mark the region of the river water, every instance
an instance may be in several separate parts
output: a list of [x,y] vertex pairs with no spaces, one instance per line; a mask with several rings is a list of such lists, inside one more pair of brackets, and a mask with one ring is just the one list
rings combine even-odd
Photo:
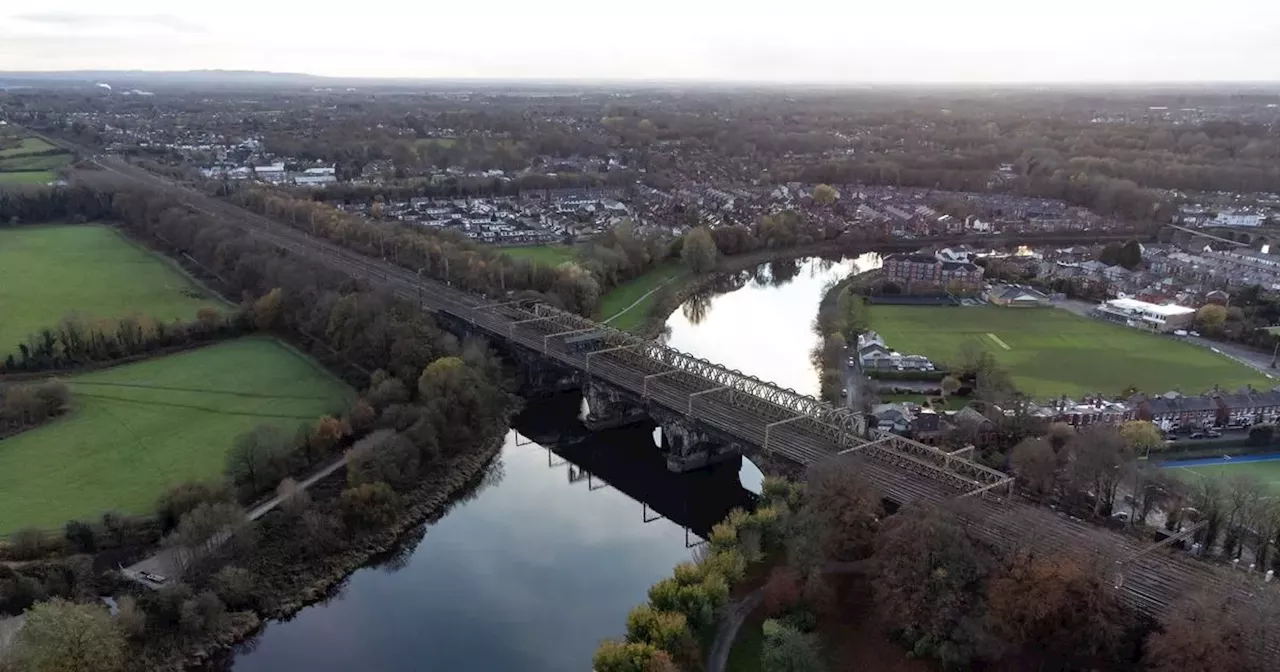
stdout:
[[[260,672],[287,670],[328,671],[508,670],[526,672],[589,670],[591,655],[601,639],[621,635],[628,609],[645,601],[648,587],[668,575],[674,565],[691,557],[690,547],[735,506],[748,506],[759,487],[760,472],[746,459],[683,475],[670,474],[654,445],[653,425],[590,434],[579,423],[580,397],[568,394],[530,403],[509,434],[500,456],[480,485],[441,520],[408,536],[396,552],[357,571],[325,602],[305,608],[289,621],[268,623],[260,634],[209,669]],[[668,321],[669,345],[808,394],[816,393],[817,379],[807,357],[817,338],[810,329],[824,286],[854,270],[877,266],[877,257],[837,262],[810,260],[769,264],[726,278],[721,285],[681,307]]]

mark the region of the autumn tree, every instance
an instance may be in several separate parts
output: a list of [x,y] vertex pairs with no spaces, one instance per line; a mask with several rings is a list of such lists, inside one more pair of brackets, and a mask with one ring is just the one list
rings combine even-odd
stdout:
[[869,483],[852,461],[830,460],[810,467],[806,475],[806,495],[801,510],[797,512],[792,553],[798,566],[810,568],[830,562],[854,561],[868,557],[872,550],[877,529],[884,514],[881,493]]
[[1222,328],[1227,318],[1227,309],[1223,305],[1210,303],[1203,306],[1197,310],[1195,319],[1198,326],[1205,331],[1212,333],[1218,333]]
[[944,397],[949,397],[955,394],[961,387],[961,381],[953,375],[946,375],[940,382],[939,387],[940,391]]
[[1058,465],[1056,456],[1052,447],[1048,440],[1041,438],[1027,438],[1015,445],[1009,456],[1010,466],[1020,485],[1035,496],[1042,497],[1052,493],[1058,481]]
[[267,332],[277,326],[280,321],[283,298],[283,290],[277,286],[254,302],[252,309],[252,313],[256,327]]
[[922,506],[906,509],[886,519],[876,538],[873,565],[875,604],[886,624],[899,633],[916,653],[933,657],[950,666],[966,666],[987,646],[986,637],[980,625],[983,608],[982,583],[992,563],[991,552],[973,542],[954,513],[931,507]]
[[21,670],[29,672],[112,672],[123,669],[125,644],[124,635],[113,623],[106,610],[99,605],[77,604],[56,598],[50,601],[38,603],[27,612],[25,623],[14,644],[14,653]]
[[705,227],[696,227],[685,235],[681,252],[682,261],[692,270],[696,273],[705,273],[711,270],[716,266],[719,255],[719,251],[709,230]]
[[387,483],[368,483],[347,489],[341,493],[339,505],[344,518],[353,529],[359,531],[367,531],[387,525],[394,521],[399,512],[401,501],[399,496]]
[[835,188],[827,184],[818,184],[813,188],[812,195],[813,200],[820,204],[827,205],[834,203],[837,198],[838,194]]
[[1261,672],[1269,667],[1256,655],[1257,644],[1265,639],[1261,623],[1247,617],[1239,605],[1219,597],[1193,596],[1174,607],[1160,629],[1147,637],[1144,647],[1143,663],[1149,672]]
[[1023,551],[1014,553],[1003,567],[995,571],[988,581],[986,592],[987,616],[992,632],[1014,647],[1053,663],[1071,663],[1076,669],[1087,669],[1092,661],[1114,660],[1117,656],[1129,617],[1114,597],[1114,590],[1099,570],[1077,558],[1057,552],[1052,555],[1041,555]]
[[1147,455],[1152,450],[1158,450],[1164,447],[1164,438],[1162,433],[1153,423],[1142,420],[1133,420],[1123,423],[1119,428],[1119,434],[1134,455]]
[[1093,497],[1093,511],[1095,515],[1110,515],[1118,487],[1126,475],[1125,471],[1132,462],[1132,451],[1114,427],[1095,425],[1086,428],[1068,442],[1067,447],[1072,459],[1068,475],[1078,497]]

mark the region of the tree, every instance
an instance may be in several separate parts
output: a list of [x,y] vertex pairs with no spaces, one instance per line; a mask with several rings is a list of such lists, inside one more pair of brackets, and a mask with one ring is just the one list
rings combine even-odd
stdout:
[[953,514],[933,507],[922,506],[908,508],[886,519],[876,539],[875,553],[872,557],[876,606],[887,625],[900,632],[917,654],[933,656],[949,666],[965,667],[985,647],[985,635],[980,626],[982,609],[981,584],[992,562],[989,552],[972,541]]
[[1021,485],[1036,496],[1045,496],[1053,491],[1058,479],[1057,471],[1058,467],[1057,458],[1050,443],[1042,438],[1027,438],[1015,445],[1009,458],[1011,468]]
[[353,529],[360,531],[366,531],[382,527],[394,521],[400,507],[400,498],[390,486],[385,483],[365,483],[365,484],[344,490],[340,497],[340,506],[344,518]]
[[994,633],[1010,644],[1054,664],[1074,662],[1077,669],[1088,669],[1090,661],[1116,660],[1128,619],[1127,615],[1115,599],[1113,589],[1098,570],[1071,556],[1058,553],[1049,556],[1017,551],[1000,571],[995,572],[988,582],[986,596],[988,621]]
[[280,322],[283,294],[281,288],[277,287],[260,297],[253,305],[252,312],[255,324],[261,331],[268,331],[274,328]]
[[1218,333],[1222,328],[1227,318],[1227,310],[1223,305],[1210,303],[1203,306],[1196,311],[1196,323],[1204,330],[1211,333]]
[[162,494],[156,507],[157,515],[164,531],[171,530],[177,526],[182,517],[202,504],[234,502],[234,498],[229,489],[220,483],[186,482],[171,487]]
[[949,397],[955,394],[961,387],[961,381],[953,375],[946,375],[940,382],[940,391],[944,397]]
[[797,517],[798,536],[807,537],[814,548],[809,552],[801,551],[803,556],[814,552],[817,556],[796,558],[804,566],[829,562],[855,561],[868,557],[871,553],[876,532],[884,513],[881,494],[861,475],[853,463],[846,461],[827,461],[810,467],[806,475],[806,497]]
[[1146,455],[1152,450],[1159,450],[1165,446],[1164,437],[1160,430],[1151,422],[1140,420],[1133,420],[1123,423],[1119,428],[1119,434],[1134,455]]
[[822,672],[825,668],[821,653],[813,637],[805,634],[786,624],[770,619],[763,624],[764,643],[761,654],[761,669],[765,672]]
[[1255,644],[1266,639],[1260,623],[1247,618],[1240,608],[1219,597],[1195,596],[1174,607],[1161,629],[1149,635],[1145,643],[1143,661],[1146,669],[1152,672],[1260,672],[1268,667],[1255,655]]
[[681,254],[682,261],[692,270],[696,273],[705,273],[711,270],[716,266],[719,255],[719,251],[709,230],[705,227],[697,227],[685,235]]
[[170,544],[193,549],[201,547],[212,541],[224,538],[222,535],[230,533],[245,524],[246,518],[244,510],[236,504],[229,502],[217,502],[215,503],[202,503],[182,517],[175,531],[168,540]]
[[293,449],[293,441],[282,429],[273,425],[260,425],[249,432],[236,438],[231,449],[228,453],[225,473],[248,499],[273,487],[288,470],[288,461]]
[[870,328],[870,313],[865,304],[865,299],[846,287],[839,295],[837,302],[840,318],[840,331],[844,334],[852,334],[864,332]]
[[50,601],[37,604],[28,611],[25,623],[15,642],[15,657],[22,670],[30,672],[112,672],[123,668],[125,643],[123,633],[115,627],[105,609],[96,605],[76,604],[56,598]]
[[836,189],[827,184],[818,184],[813,188],[812,195],[814,201],[824,205],[829,205],[835,202],[838,196]]
[[257,598],[257,580],[254,574],[248,570],[240,567],[227,566],[220,569],[212,578],[212,587],[219,598],[231,609],[245,609],[252,608]]
[[1068,441],[1067,449],[1072,457],[1068,474],[1072,485],[1079,496],[1093,498],[1093,510],[1095,515],[1110,515],[1118,486],[1126,475],[1125,470],[1132,464],[1132,453],[1116,429],[1108,426],[1094,425],[1087,428]]
[[671,654],[679,653],[688,643],[691,636],[685,616],[681,613],[658,611],[647,605],[640,605],[630,611],[627,618],[627,642],[646,643]]
[[784,614],[800,602],[802,591],[802,577],[797,571],[788,566],[777,566],[772,569],[768,579],[763,588],[762,606],[767,616],[778,616]]

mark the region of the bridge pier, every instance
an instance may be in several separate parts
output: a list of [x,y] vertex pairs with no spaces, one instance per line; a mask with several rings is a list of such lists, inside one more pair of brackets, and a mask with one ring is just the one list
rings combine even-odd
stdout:
[[521,392],[533,396],[539,396],[579,389],[581,385],[581,377],[578,372],[544,358],[520,352],[516,357],[520,374]]
[[679,420],[670,420],[662,422],[662,450],[666,454],[668,470],[679,473],[687,472],[721,462],[739,458],[743,452],[740,444],[718,440],[690,423]]
[[597,381],[588,381],[582,388],[588,411],[583,420],[584,426],[593,431],[597,431],[626,426],[647,420],[648,416],[645,409],[628,402],[613,388]]

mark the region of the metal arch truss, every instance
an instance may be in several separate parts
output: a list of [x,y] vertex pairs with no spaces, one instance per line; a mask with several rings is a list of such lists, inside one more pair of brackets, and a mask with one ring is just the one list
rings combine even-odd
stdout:
[[823,437],[835,445],[837,454],[855,453],[899,466],[927,478],[952,486],[966,496],[986,496],[1003,488],[1012,493],[1013,479],[1006,474],[977,464],[961,451],[954,454],[887,432],[876,432],[867,440],[863,415],[851,408],[834,406],[819,399],[784,388],[744,373],[542,303],[516,301],[477,307],[478,310],[491,310],[512,321],[511,334],[519,324],[546,323],[554,330],[543,341],[565,334],[596,332],[600,334],[596,349],[581,356],[587,366],[592,356],[606,354],[621,361],[644,377],[646,395],[650,378],[661,375],[669,382],[691,388],[690,397],[726,390],[728,402],[765,420],[767,435],[770,425],[797,423],[813,434]]

